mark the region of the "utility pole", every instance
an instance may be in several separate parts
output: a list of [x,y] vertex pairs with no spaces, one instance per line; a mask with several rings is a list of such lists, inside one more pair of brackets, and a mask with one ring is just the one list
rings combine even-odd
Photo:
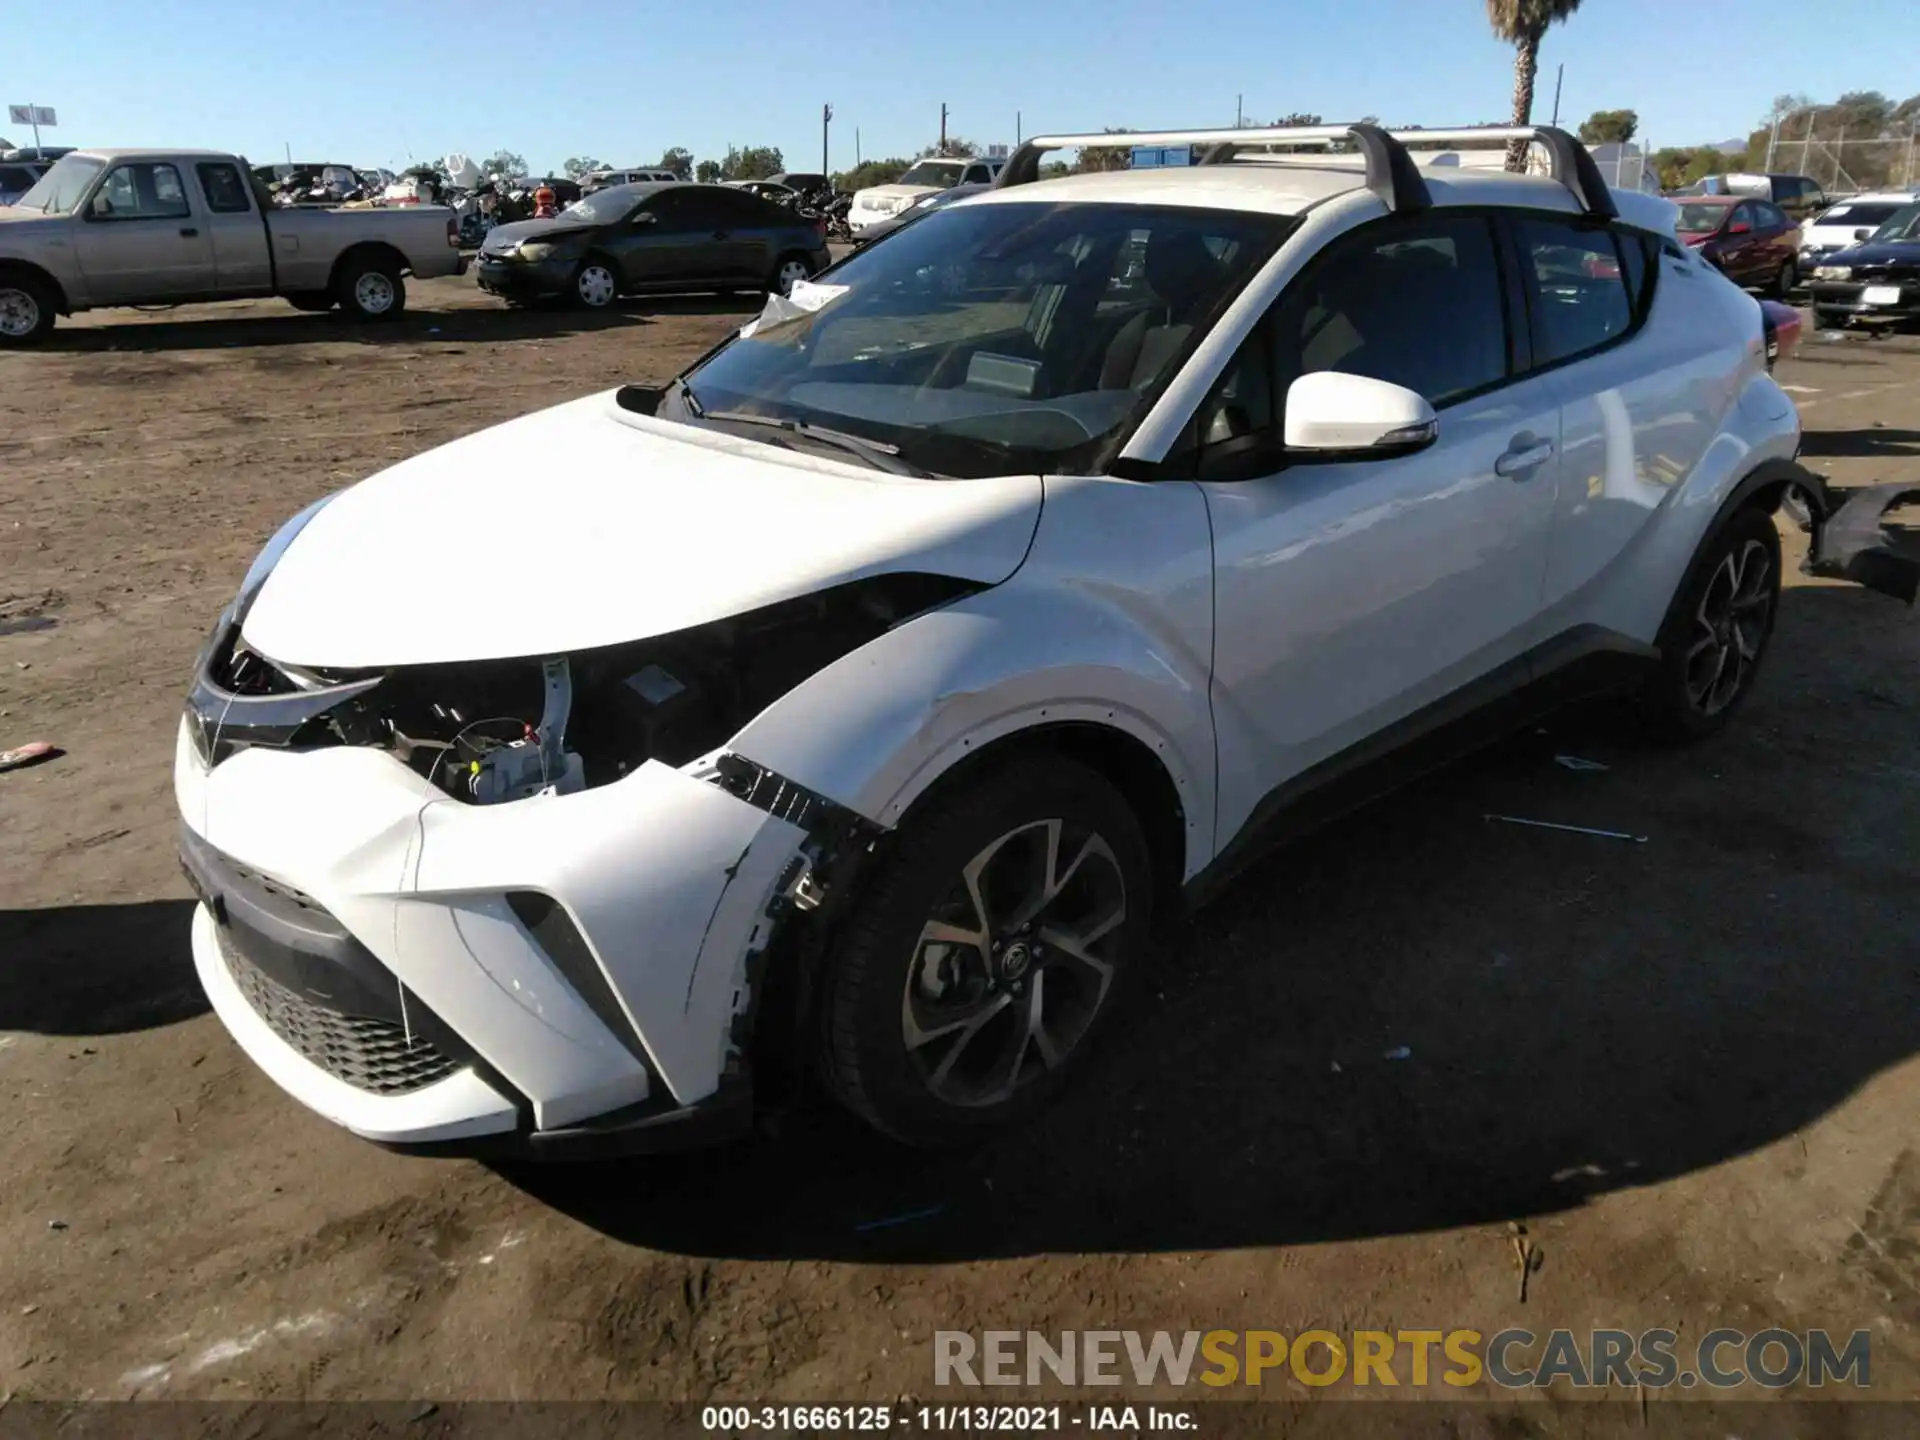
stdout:
[[856,126],[856,169],[858,169],[863,162],[862,158],[860,129]]
[[1016,146],[1023,142],[1023,138],[1022,111],[1016,110]]
[[1242,128],[1243,124],[1243,94],[1236,94],[1236,113],[1235,128]]
[[1564,66],[1562,62],[1557,68],[1552,118],[1550,122],[1553,126],[1558,126],[1561,97],[1561,88],[1564,75]]
[[948,106],[943,102],[941,106],[938,153],[943,156],[947,153],[947,138]]
[[834,114],[831,104],[823,104],[822,111],[822,175],[830,174],[829,155],[829,126]]

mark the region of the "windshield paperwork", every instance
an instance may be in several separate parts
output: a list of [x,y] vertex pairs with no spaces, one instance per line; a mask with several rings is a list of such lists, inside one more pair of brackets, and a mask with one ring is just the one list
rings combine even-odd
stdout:
[[1920,203],[1903,208],[1897,212],[1869,237],[1872,242],[1882,242],[1920,240]]
[[562,212],[566,216],[597,224],[611,223],[619,220],[636,207],[644,197],[659,186],[648,183],[638,183],[600,189],[566,206]]
[[50,215],[69,214],[78,206],[81,195],[102,168],[102,161],[73,155],[61,157],[14,205],[20,210],[37,210]]
[[1090,471],[1109,459],[1216,319],[1295,224],[1293,217],[1186,208],[1034,202],[960,206],[938,211],[838,266],[825,281],[835,293],[814,308],[766,320],[689,373],[669,417],[728,424],[785,422],[792,438],[856,439],[913,469],[953,477]]

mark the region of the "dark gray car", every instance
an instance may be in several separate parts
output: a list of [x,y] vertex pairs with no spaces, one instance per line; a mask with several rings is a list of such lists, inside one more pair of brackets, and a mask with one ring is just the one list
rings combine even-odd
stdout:
[[491,293],[522,300],[559,296],[598,309],[623,294],[745,290],[786,292],[794,282],[824,269],[829,261],[823,225],[744,191],[717,185],[638,183],[597,190],[551,219],[518,222],[494,228],[484,239],[476,267],[479,285]]

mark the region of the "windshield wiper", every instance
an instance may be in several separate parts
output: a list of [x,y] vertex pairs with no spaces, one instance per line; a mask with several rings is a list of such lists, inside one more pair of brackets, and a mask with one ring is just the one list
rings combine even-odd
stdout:
[[700,411],[697,416],[703,420],[773,428],[804,439],[813,440],[858,456],[877,469],[914,478],[935,478],[932,473],[913,465],[901,458],[899,446],[798,420],[737,411]]

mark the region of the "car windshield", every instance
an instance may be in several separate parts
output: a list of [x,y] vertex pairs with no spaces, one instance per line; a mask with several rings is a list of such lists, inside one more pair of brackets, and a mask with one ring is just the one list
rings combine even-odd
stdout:
[[1898,202],[1880,203],[1848,203],[1834,206],[1816,219],[1813,223],[1820,226],[1848,226],[1854,228],[1871,228],[1884,224],[1904,207]]
[[85,157],[70,155],[60,159],[16,203],[16,208],[38,210],[50,215],[71,213],[78,204],[82,194],[103,167],[103,162]]
[[1681,204],[1677,230],[1684,234],[1707,234],[1718,230],[1732,207],[1722,204]]
[[897,183],[905,185],[929,186],[945,189],[957,183],[965,168],[964,163],[924,161],[911,167],[902,175]]
[[1291,216],[1168,207],[1033,202],[947,207],[837,266],[797,302],[777,302],[742,336],[685,376],[691,418],[724,412],[835,430],[896,448],[902,461],[944,476],[1087,472],[1108,459],[1224,309],[1297,222]]
[[644,192],[636,185],[621,185],[603,188],[583,196],[564,208],[564,214],[597,224],[612,223],[625,217],[644,197]]
[[1869,237],[1874,242],[1920,240],[1920,204],[1915,204],[1899,209]]

